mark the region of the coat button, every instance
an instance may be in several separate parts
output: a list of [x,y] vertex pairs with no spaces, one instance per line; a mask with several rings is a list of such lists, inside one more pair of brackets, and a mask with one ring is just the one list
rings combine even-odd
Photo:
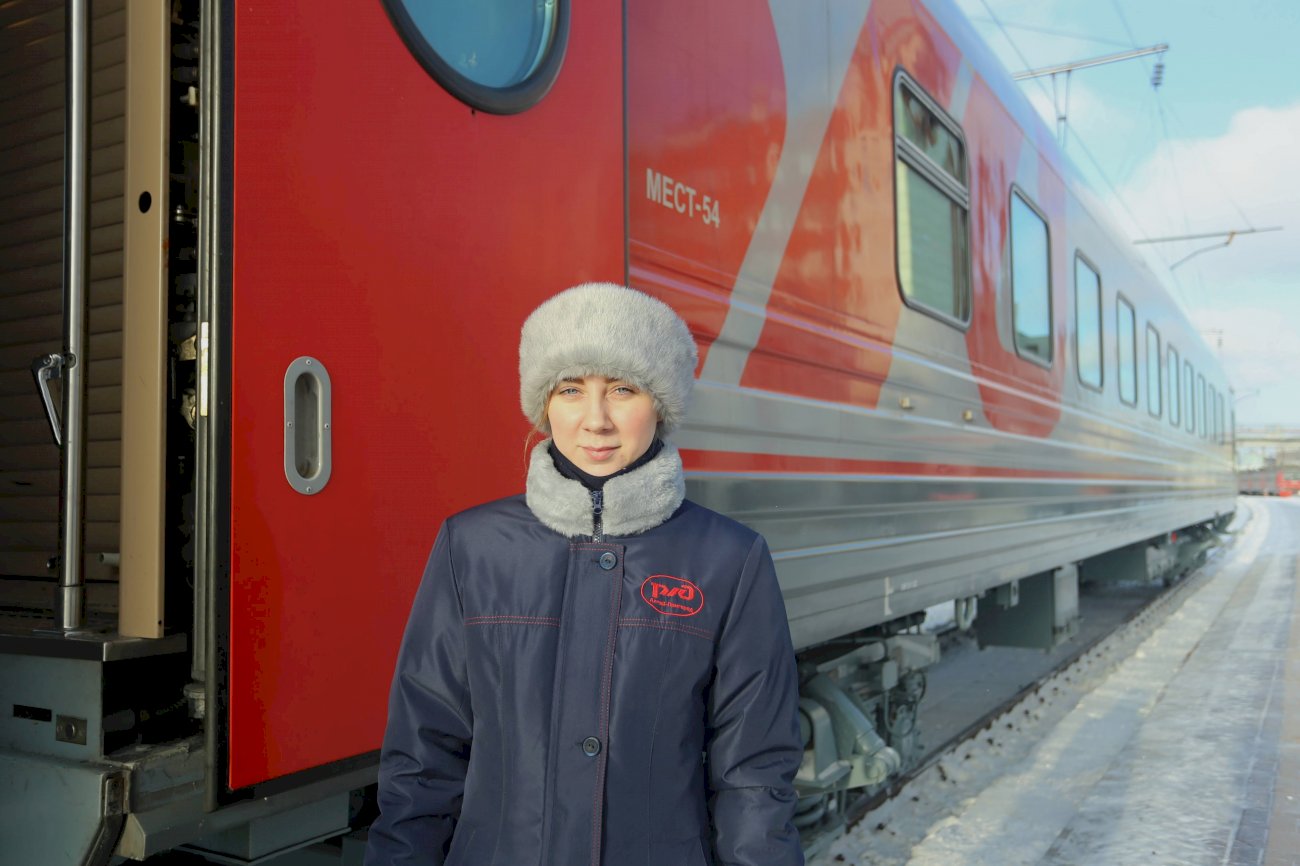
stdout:
[[598,562],[601,568],[608,571],[614,568],[617,563],[617,558],[615,554],[611,552],[604,552],[599,558]]
[[594,757],[601,751],[602,745],[600,740],[593,736],[585,739],[582,743],[582,749],[585,754],[590,757]]

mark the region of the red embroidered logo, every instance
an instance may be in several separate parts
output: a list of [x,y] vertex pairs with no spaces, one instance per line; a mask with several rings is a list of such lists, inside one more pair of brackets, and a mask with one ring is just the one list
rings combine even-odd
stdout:
[[641,594],[644,601],[656,610],[664,614],[675,616],[693,616],[701,611],[704,600],[703,593],[695,584],[688,580],[668,575],[652,575],[642,583]]

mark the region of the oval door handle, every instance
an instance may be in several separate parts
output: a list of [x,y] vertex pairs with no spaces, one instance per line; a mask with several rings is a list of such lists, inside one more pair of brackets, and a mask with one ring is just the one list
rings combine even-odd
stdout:
[[298,492],[307,495],[319,493],[330,479],[332,462],[331,384],[328,372],[320,360],[303,355],[294,360],[286,371],[284,379],[284,468],[287,481]]

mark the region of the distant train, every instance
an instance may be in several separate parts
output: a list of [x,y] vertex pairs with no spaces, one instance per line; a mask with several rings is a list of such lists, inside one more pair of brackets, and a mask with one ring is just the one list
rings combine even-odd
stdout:
[[1254,470],[1238,471],[1236,475],[1238,492],[1242,494],[1288,497],[1300,494],[1300,479],[1289,478],[1283,470],[1262,468]]
[[[983,644],[1052,647],[1075,632],[1079,580],[1164,579],[1188,569],[1235,508],[1229,387],[1215,356],[1076,177],[1026,99],[948,0],[545,1],[518,13],[489,1],[454,10],[403,0],[351,4],[97,1],[91,31],[88,351],[62,349],[59,206],[63,190],[58,2],[17,0],[0,10],[0,61],[15,97],[0,102],[7,246],[0,247],[0,690],[0,863],[106,863],[112,853],[137,859],[180,845],[245,863],[346,832],[341,858],[362,843],[395,651],[434,531],[447,514],[523,486],[525,423],[503,384],[515,381],[518,325],[543,297],[582,280],[623,281],[671,303],[690,324],[701,351],[696,404],[679,434],[691,498],[761,530],[773,549],[802,666],[806,753],[798,821],[811,835],[842,822],[848,798],[886,783],[920,755],[918,708],[938,642],[919,628],[928,607],[949,601]],[[88,377],[85,427],[75,406],[56,415],[57,385]],[[84,548],[58,525],[68,499],[84,504]]]

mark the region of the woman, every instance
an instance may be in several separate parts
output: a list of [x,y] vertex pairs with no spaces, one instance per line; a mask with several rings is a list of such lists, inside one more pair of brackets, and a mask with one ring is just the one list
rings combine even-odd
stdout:
[[524,323],[520,347],[520,405],[538,431],[551,435],[532,450],[525,495],[489,503],[448,518],[439,532],[407,625],[394,678],[378,783],[381,815],[370,830],[366,864],[445,864],[449,866],[785,866],[804,862],[791,820],[795,802],[792,780],[803,754],[797,715],[797,677],[785,612],[769,552],[761,535],[685,499],[681,459],[664,438],[682,419],[693,387],[697,353],[686,326],[669,307],[639,292],[611,284],[585,284],[545,301]]

